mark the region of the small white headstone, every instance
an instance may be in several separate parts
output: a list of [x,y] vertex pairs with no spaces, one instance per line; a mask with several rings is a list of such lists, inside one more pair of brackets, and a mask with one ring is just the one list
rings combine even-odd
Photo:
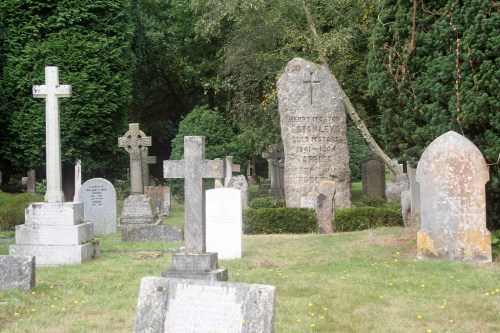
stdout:
[[241,258],[242,221],[242,210],[241,191],[237,189],[225,188],[206,190],[206,248],[207,252],[218,252],[218,259],[230,259]]
[[116,191],[112,184],[104,178],[94,178],[86,181],[81,187],[78,196],[80,200],[84,205],[84,221],[94,222],[94,234],[109,234],[116,233],[117,227]]

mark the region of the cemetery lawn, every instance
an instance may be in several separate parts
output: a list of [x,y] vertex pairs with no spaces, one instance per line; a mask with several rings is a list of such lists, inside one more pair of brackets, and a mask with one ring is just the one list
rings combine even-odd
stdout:
[[[220,262],[220,266],[229,269],[230,282],[268,284],[277,286],[276,321],[276,332],[496,332],[500,331],[500,263],[472,264],[439,260],[416,260],[415,232],[398,227],[328,235],[311,234],[293,235],[265,235],[243,236],[243,259]],[[179,248],[182,243],[140,242],[122,243],[118,235],[101,236],[101,258],[79,265],[41,268],[37,270],[37,286],[33,292],[8,291],[0,293],[0,332],[132,332],[134,324],[136,304],[141,277],[158,275],[170,266],[171,256],[170,249]],[[0,254],[7,254],[7,247],[4,240],[0,245]]]

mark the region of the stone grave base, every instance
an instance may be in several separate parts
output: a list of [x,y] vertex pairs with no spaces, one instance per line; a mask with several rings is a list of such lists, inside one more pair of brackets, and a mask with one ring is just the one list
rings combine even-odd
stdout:
[[80,264],[86,260],[97,259],[100,254],[100,249],[97,241],[81,245],[67,246],[60,245],[56,246],[44,245],[11,245],[8,252],[12,255],[27,255],[36,257],[36,266],[49,266],[69,264]]
[[172,269],[162,272],[162,277],[191,279],[213,281],[228,281],[228,273],[227,269],[218,269],[218,257],[217,253],[190,254],[191,253],[180,253],[172,255]]
[[121,228],[121,241],[161,241],[182,242],[184,239],[184,231],[183,227],[179,227],[162,225],[144,225],[131,224],[127,225],[123,225]]
[[157,217],[156,208],[152,199],[146,195],[131,195],[124,200],[120,220],[120,224],[155,224]]
[[93,223],[88,222],[73,226],[44,226],[24,224],[16,226],[15,235],[15,244],[21,244],[53,245],[71,246],[83,244],[90,242],[94,238]]

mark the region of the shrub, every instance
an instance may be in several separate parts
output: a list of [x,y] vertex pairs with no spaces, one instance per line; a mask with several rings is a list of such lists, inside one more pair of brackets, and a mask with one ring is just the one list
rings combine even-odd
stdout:
[[398,226],[403,225],[403,220],[400,211],[396,210],[396,206],[392,207],[376,207],[365,206],[361,207],[349,208],[335,210],[334,227],[336,231],[344,232],[347,231],[355,231],[384,226]]
[[292,233],[308,233],[317,231],[317,224],[314,210],[303,208],[265,208],[255,209],[249,208],[244,210],[243,217],[243,228],[245,234],[269,234]]
[[274,198],[268,197],[259,197],[250,201],[249,206],[249,208],[257,209],[264,208],[282,208],[286,206],[286,204],[285,200],[281,199]]
[[6,194],[0,191],[0,229],[5,231],[14,230],[15,226],[24,223],[24,218],[25,208],[27,204],[32,202],[39,201],[43,201],[43,197],[37,196],[32,195],[28,193],[18,194]]

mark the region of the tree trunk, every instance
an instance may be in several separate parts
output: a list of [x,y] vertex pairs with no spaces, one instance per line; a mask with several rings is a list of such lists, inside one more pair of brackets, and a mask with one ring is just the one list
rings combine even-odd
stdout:
[[[344,101],[345,109],[369,146],[390,170],[395,176],[402,174],[402,172],[398,167],[398,162],[390,159],[379,146],[370,133],[368,129],[357,113],[343,89],[341,87],[341,94]],[[303,6],[310,28],[313,37],[314,45],[318,53],[319,59],[322,64],[332,75],[335,79],[335,75],[330,70],[328,64],[323,56],[320,48],[319,37],[315,27],[314,21],[308,7],[306,0],[303,0]]]

